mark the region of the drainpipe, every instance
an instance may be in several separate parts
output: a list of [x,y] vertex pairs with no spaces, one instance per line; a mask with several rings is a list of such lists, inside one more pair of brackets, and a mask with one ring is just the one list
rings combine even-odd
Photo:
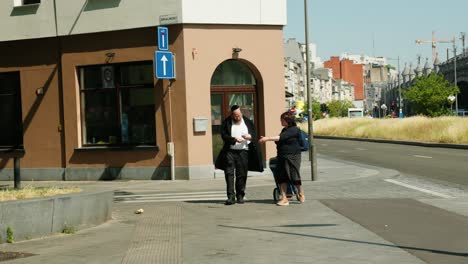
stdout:
[[[63,90],[63,85],[62,62],[62,45],[59,37],[58,28],[57,9],[56,0],[53,1],[54,11],[55,29],[57,45],[57,53],[58,61],[57,59],[58,79],[59,105],[59,111],[60,123],[58,126],[58,130],[60,134],[61,152],[61,165],[65,171],[66,166],[66,157],[65,153],[66,149],[65,143],[64,122],[65,122],[64,113]],[[62,180],[66,181],[66,174],[64,170],[62,176]]]

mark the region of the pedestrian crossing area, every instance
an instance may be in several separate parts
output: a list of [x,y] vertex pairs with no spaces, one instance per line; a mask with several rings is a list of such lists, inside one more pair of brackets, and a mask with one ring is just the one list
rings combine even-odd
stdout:
[[137,203],[172,202],[195,201],[226,201],[226,191],[214,191],[192,192],[170,192],[164,193],[152,192],[132,193],[128,192],[116,191],[114,197],[114,201],[120,203]]

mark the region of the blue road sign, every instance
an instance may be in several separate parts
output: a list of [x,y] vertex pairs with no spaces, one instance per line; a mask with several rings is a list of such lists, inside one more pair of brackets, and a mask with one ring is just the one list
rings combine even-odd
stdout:
[[173,79],[175,78],[174,71],[174,62],[173,53],[168,51],[156,51],[155,54],[155,66],[156,78],[161,79]]
[[167,51],[168,49],[168,28],[166,27],[158,27],[158,49],[161,50]]

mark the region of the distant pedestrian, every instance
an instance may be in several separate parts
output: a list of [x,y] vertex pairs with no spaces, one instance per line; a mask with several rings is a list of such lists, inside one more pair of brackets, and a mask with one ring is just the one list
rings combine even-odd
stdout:
[[224,205],[234,205],[237,197],[237,203],[243,204],[244,200],[246,185],[248,171],[256,171],[263,172],[263,167],[262,156],[257,143],[258,138],[255,130],[254,123],[249,119],[243,116],[239,106],[235,105],[231,107],[231,116],[225,119],[221,126],[221,135],[224,142],[224,146],[216,160],[215,165],[216,168],[224,170],[227,189],[227,199]]
[[301,139],[301,130],[297,127],[294,116],[289,113],[291,112],[285,112],[280,117],[281,125],[284,127],[279,136],[267,137],[262,136],[259,141],[259,143],[264,143],[268,141],[274,141],[277,146],[277,156],[278,162],[277,166],[278,180],[281,190],[281,200],[277,202],[277,205],[282,206],[289,205],[289,201],[286,194],[287,188],[287,184],[290,183],[294,184],[297,188],[299,200],[301,203],[305,201],[305,197],[302,185],[300,173],[302,140]]

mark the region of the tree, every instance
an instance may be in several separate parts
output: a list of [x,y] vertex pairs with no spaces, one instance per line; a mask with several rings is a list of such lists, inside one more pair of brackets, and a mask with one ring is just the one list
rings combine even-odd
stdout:
[[460,92],[459,88],[450,84],[441,74],[431,74],[427,76],[418,77],[410,88],[403,92],[404,98],[410,102],[414,108],[415,113],[433,117],[450,114],[451,112],[449,107],[447,104],[447,99],[450,95],[454,95]]
[[323,117],[320,110],[320,103],[316,101],[313,101],[312,104],[312,111],[314,119],[319,119],[323,118]]
[[340,101],[334,100],[329,103],[328,102],[329,116],[332,117],[344,117],[348,116],[348,108],[354,108],[354,104],[350,101],[344,100],[345,101]]
[[[320,103],[316,101],[312,101],[312,114],[315,120],[316,119],[321,119],[322,117],[321,111],[320,108]],[[302,110],[304,111],[304,116],[308,116],[308,103],[306,102]]]

